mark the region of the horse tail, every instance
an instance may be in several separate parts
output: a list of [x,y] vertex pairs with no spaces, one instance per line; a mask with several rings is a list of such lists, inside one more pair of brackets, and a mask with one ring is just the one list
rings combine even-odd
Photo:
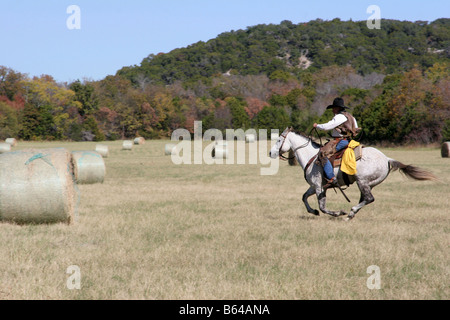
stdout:
[[389,162],[391,169],[391,171],[395,171],[399,169],[400,171],[408,177],[417,180],[425,181],[426,180],[432,180],[436,181],[439,180],[435,175],[428,171],[424,169],[414,166],[410,165],[406,165],[396,160],[390,159],[389,158]]

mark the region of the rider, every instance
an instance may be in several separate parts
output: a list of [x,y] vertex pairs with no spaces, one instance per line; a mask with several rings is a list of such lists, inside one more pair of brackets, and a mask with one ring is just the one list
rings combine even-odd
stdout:
[[351,140],[360,130],[358,127],[356,120],[350,113],[346,112],[347,107],[345,106],[343,98],[339,98],[334,99],[333,104],[327,107],[327,109],[332,109],[334,116],[332,120],[324,124],[320,124],[314,123],[314,128],[317,128],[321,130],[333,130],[331,134],[334,139],[328,142],[321,150],[319,157],[323,166],[325,175],[328,180],[326,187],[338,185],[337,180],[334,174],[333,167],[329,159],[333,154],[346,148]]

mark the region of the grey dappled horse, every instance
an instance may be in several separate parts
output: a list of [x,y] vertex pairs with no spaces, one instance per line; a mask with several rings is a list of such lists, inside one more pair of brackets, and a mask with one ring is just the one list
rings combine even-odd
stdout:
[[[294,151],[297,160],[304,171],[306,180],[310,186],[304,195],[302,199],[309,213],[319,216],[319,211],[311,208],[307,199],[315,193],[318,200],[320,210],[325,213],[335,217],[348,214],[343,211],[331,211],[326,209],[326,189],[323,188],[325,182],[321,165],[316,163],[315,159],[319,152],[320,146],[311,140],[311,138],[294,132],[291,128],[287,128],[280,136],[270,152],[270,157],[275,158],[290,150]],[[359,210],[366,205],[374,202],[374,198],[371,192],[372,188],[383,182],[388,176],[390,172],[400,169],[405,175],[416,180],[438,180],[435,176],[429,172],[420,168],[409,165],[405,165],[398,161],[389,158],[375,148],[371,147],[364,147],[361,160],[357,161],[357,174],[349,177],[350,184],[356,182],[361,193],[359,204],[351,208],[351,212],[348,215],[348,220],[352,219]],[[339,168],[335,168],[335,174],[340,185],[344,185],[343,175]]]

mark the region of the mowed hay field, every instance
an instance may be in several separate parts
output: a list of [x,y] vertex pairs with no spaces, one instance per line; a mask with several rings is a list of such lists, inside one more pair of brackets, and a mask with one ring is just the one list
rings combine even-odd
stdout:
[[[0,299],[222,299],[449,299],[450,159],[441,157],[439,149],[380,149],[390,157],[428,169],[441,178],[441,183],[411,181],[398,172],[392,173],[384,183],[374,189],[375,203],[363,208],[352,221],[322,215],[317,217],[307,213],[300,198],[307,188],[301,167],[292,167],[281,161],[278,175],[260,176],[260,165],[173,165],[170,156],[164,156],[165,141],[148,141],[143,145],[135,145],[131,151],[123,151],[121,141],[103,143],[109,146],[109,157],[105,159],[106,173],[104,184],[78,185],[79,201],[75,224],[22,225],[0,222]],[[65,147],[70,150],[95,150],[96,143],[36,143],[21,142],[13,149]],[[329,208],[349,210],[359,199],[357,187],[353,186],[346,191],[353,204],[348,204],[340,194],[328,191]],[[380,289],[368,289],[369,266],[379,266],[381,284]],[[66,272],[70,266],[79,266],[81,289],[69,289],[67,283],[72,274]],[[310,197],[310,204],[317,209],[316,199]]]

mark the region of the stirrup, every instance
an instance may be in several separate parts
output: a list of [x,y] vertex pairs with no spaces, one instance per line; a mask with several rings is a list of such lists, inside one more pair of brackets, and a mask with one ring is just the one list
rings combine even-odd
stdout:
[[325,178],[327,182],[324,186],[323,188],[326,189],[332,187],[339,187],[339,185],[336,177],[332,178],[334,179],[327,179]]

